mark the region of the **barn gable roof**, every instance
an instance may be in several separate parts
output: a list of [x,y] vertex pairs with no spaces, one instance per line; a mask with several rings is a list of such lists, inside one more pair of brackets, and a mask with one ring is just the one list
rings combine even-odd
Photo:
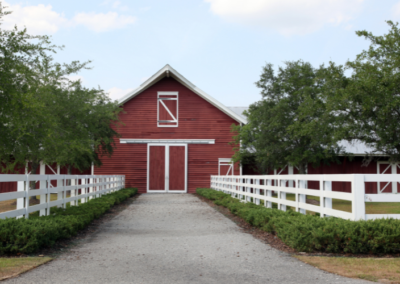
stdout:
[[137,88],[130,92],[119,100],[119,104],[123,104],[130,100],[141,93],[143,91],[156,83],[162,79],[169,76],[173,78],[201,97],[238,122],[243,123],[247,123],[245,118],[230,109],[197,87],[178,72],[169,65],[168,64],[165,66],[151,77],[143,83]]

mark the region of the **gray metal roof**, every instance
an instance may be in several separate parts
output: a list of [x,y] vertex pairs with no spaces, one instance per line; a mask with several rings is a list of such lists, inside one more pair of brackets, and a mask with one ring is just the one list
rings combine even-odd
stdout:
[[375,148],[370,147],[364,143],[358,140],[354,140],[351,142],[343,140],[339,142],[339,146],[343,146],[346,153],[350,153],[354,155],[365,155],[368,153],[374,155],[382,156],[386,156],[385,154],[377,152],[373,153],[374,149]]
[[243,113],[246,109],[247,111],[249,107],[226,107],[243,118],[247,123],[247,117],[243,115]]

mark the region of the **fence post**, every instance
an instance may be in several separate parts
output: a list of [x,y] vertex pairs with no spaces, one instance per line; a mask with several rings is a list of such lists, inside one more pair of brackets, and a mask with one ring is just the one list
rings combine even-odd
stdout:
[[96,189],[97,195],[96,193],[96,198],[100,197],[100,193],[98,192],[101,190],[101,186],[100,184],[101,182],[101,178],[97,177],[95,178],[96,182]]
[[[24,208],[24,204],[25,198],[22,197],[17,199],[17,208],[15,209],[22,209]],[[24,185],[24,181],[18,181],[17,184],[17,191],[20,192],[26,191],[25,190]],[[21,218],[24,216],[22,215],[18,216],[17,215],[17,219]]]
[[323,218],[324,216],[324,204],[325,206],[324,199],[324,190],[325,183],[323,179],[321,177],[319,180],[319,190],[320,196],[319,194],[320,200],[320,218]]
[[47,205],[46,212],[46,216],[49,216],[50,214],[50,204],[49,204],[51,200],[50,185],[50,177],[51,176],[47,175],[46,186],[47,184],[46,189],[47,193],[46,197],[47,201],[46,200]]
[[[265,206],[268,208],[272,208],[272,202],[270,201],[266,201]],[[271,198],[272,196],[272,190],[268,189],[270,190],[267,190],[265,191],[267,196]],[[269,180],[265,180],[267,181],[267,185],[270,186],[272,186],[272,181],[271,179],[267,179]]]
[[[59,191],[58,193],[57,191],[57,200],[63,199],[63,195],[64,193],[63,191]],[[63,186],[62,180],[60,179],[58,179],[57,182],[57,187]],[[57,175],[60,175],[60,166],[61,165],[57,164]],[[58,207],[63,207],[62,203],[61,205],[58,205]]]
[[[87,188],[85,187],[86,185],[86,175],[84,179],[83,177],[81,180],[81,195],[85,195],[86,194]],[[85,197],[81,198],[81,204],[85,203],[86,201],[86,197],[84,196]]]
[[[260,183],[260,179],[253,179],[253,190],[254,188],[253,192],[258,195],[260,195],[260,186],[259,188]],[[256,205],[260,205],[260,199],[256,198],[255,199],[255,203]],[[257,186],[258,188],[255,187]]]
[[[93,185],[94,181],[93,177],[92,176],[89,180],[89,182],[91,186],[89,188],[89,193],[93,193],[94,191]],[[89,200],[93,199],[93,198],[92,194],[89,198]]]
[[29,194],[30,188],[29,179],[29,175],[26,175],[26,179],[25,186],[26,190],[24,191],[26,191],[25,206],[25,218],[28,219],[29,219],[29,204],[30,198]]
[[365,190],[364,175],[360,174],[355,174],[353,175],[352,188],[352,193],[353,197],[352,204],[352,211],[353,219],[354,221],[361,220],[365,220]]
[[62,184],[63,189],[62,192],[62,208],[66,208],[66,204],[65,200],[67,191],[66,191],[65,187],[66,187],[67,180],[65,176],[66,175],[63,175]]
[[[76,188],[76,182],[72,175],[67,176],[69,177],[70,181],[70,186],[75,186],[75,188],[70,190],[70,197],[74,197],[76,196],[75,192]],[[74,206],[75,204],[75,200],[71,200],[73,201],[70,201],[70,206]]]
[[[324,208],[332,209],[332,198],[326,198],[325,196],[324,200],[325,200],[324,204]],[[332,181],[324,181],[324,191],[332,191]],[[328,217],[329,215],[324,214],[324,217]]]
[[[42,160],[40,163],[40,176],[45,175],[45,170],[46,165],[45,165]],[[39,183],[39,188],[42,189],[43,189],[47,188],[46,184],[46,180],[40,180]],[[46,194],[41,194],[40,197],[40,204],[46,203]],[[40,216],[45,216],[46,214],[46,209],[40,209],[39,217]]]
[[[251,191],[249,186],[250,184],[250,179],[247,178],[246,181],[246,192],[249,193],[251,192],[249,191]],[[247,202],[251,201],[251,197],[247,195],[246,196],[246,202]]]
[[[299,199],[298,203],[306,203],[306,195],[304,194],[298,194],[299,198]],[[299,180],[299,185],[298,185],[300,189],[303,188],[303,189],[306,188],[306,182],[303,180]],[[299,205],[299,212],[302,214],[306,214],[306,210],[300,208],[300,204]]]
[[[279,199],[280,201],[281,199],[286,200],[286,192],[284,192],[278,191]],[[286,205],[280,203],[280,207],[277,208],[281,209],[279,210],[286,211]],[[286,180],[280,180],[280,186],[282,187],[286,187]]]

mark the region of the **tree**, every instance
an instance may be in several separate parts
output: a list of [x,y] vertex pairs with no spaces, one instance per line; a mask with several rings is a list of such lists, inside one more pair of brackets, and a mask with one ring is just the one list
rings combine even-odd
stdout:
[[9,14],[0,3],[0,102],[1,100],[0,109],[0,162],[6,162],[9,167],[13,158],[11,154],[15,146],[14,142],[15,134],[13,125],[10,124],[10,118],[19,116],[25,108],[40,109],[40,103],[29,93],[31,84],[35,79],[35,73],[31,68],[31,64],[36,60],[47,52],[54,52],[57,46],[51,45],[48,36],[32,36],[27,34],[26,29],[18,30],[16,26],[13,30],[7,30],[1,29],[1,22],[4,17]]
[[69,86],[66,89],[58,91],[53,110],[54,115],[58,116],[60,126],[57,131],[56,136],[60,141],[56,145],[52,151],[56,153],[56,162],[61,165],[73,166],[81,171],[90,167],[92,163],[97,166],[101,166],[101,161],[100,157],[106,155],[111,156],[115,147],[114,138],[120,137],[117,131],[119,123],[118,113],[122,110],[116,102],[112,102],[106,93],[100,89],[89,89],[82,86],[80,81],[75,82],[69,82]]
[[239,132],[234,141],[241,144],[240,150],[235,153],[233,161],[242,161],[250,156],[254,156],[256,162],[263,171],[281,168],[288,164],[298,167],[299,173],[304,174],[309,163],[317,166],[322,162],[337,161],[337,154],[343,150],[331,136],[332,128],[330,122],[331,116],[325,116],[325,102],[320,96],[324,84],[323,75],[326,69],[323,65],[318,69],[314,69],[310,64],[302,61],[286,62],[285,68],[280,67],[276,76],[272,64],[267,64],[264,68],[260,79],[256,84],[261,90],[262,100],[251,105],[247,113],[248,124],[242,126],[234,126],[233,130]]
[[[111,155],[115,146],[114,139],[119,136],[116,130],[120,109],[116,102],[112,102],[103,90],[86,88],[82,86],[80,81],[70,81],[67,76],[74,74],[87,67],[90,62],[81,63],[77,61],[67,64],[55,63],[48,52],[54,52],[56,47],[51,44],[48,37],[35,37],[27,35],[26,30],[20,31],[16,27],[11,31],[0,30],[0,98],[4,103],[0,104],[0,160],[5,166],[4,171],[12,170],[18,165],[24,167],[27,160],[31,162],[31,172],[35,174],[41,160],[46,164],[58,163],[62,165],[71,165],[81,170],[88,168],[93,163],[97,165],[101,164],[100,159],[101,155]],[[0,17],[10,14],[0,8]]]
[[350,141],[355,140],[360,140],[374,149],[372,153],[382,153],[388,155],[390,162],[396,163],[400,161],[400,43],[400,31],[397,25],[388,20],[389,33],[382,36],[376,36],[366,31],[357,31],[357,35],[371,41],[369,49],[360,53],[354,61],[348,61],[344,69],[353,71],[346,87],[334,95],[327,96],[331,101],[332,111],[344,121],[341,131],[344,138]]

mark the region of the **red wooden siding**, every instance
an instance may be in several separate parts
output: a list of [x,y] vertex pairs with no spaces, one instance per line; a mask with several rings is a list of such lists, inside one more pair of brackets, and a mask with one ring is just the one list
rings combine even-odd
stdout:
[[185,146],[170,146],[169,149],[169,190],[184,190],[185,188],[185,151]]
[[[124,139],[215,139],[215,144],[188,144],[188,192],[195,192],[196,188],[210,186],[210,175],[218,175],[218,158],[224,158],[233,156],[232,146],[227,144],[232,141],[231,124],[239,124],[227,115],[172,78],[164,78],[123,105],[124,112],[119,117],[125,125],[120,127],[118,131]],[[107,157],[102,158],[103,166],[95,169],[95,174],[121,174],[126,176],[126,186],[139,188],[139,192],[146,192],[147,166],[147,146],[143,144],[119,144],[119,138],[116,142],[117,148],[111,158]],[[179,127],[157,127],[157,95],[159,91],[174,92],[179,92],[178,114]],[[239,174],[239,169],[235,166],[235,174]]]
[[164,190],[165,188],[165,146],[151,146],[150,149],[150,156],[149,154],[150,159],[149,163],[150,168],[149,183],[149,190]]
[[220,165],[220,175],[232,175],[232,172],[230,170],[230,165]]

